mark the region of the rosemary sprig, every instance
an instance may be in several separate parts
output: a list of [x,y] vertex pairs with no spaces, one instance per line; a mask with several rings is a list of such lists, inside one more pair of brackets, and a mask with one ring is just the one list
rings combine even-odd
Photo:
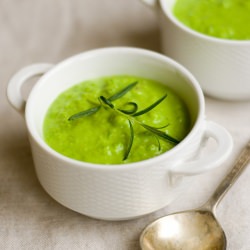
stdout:
[[71,116],[67,119],[70,121],[74,120],[91,115],[99,111],[102,106],[107,107],[115,111],[119,114],[125,116],[127,119],[129,124],[130,134],[129,142],[123,158],[125,161],[129,156],[133,144],[134,138],[134,132],[133,123],[137,123],[152,134],[156,138],[158,146],[158,150],[161,151],[161,145],[159,139],[175,144],[179,144],[179,140],[171,136],[160,130],[168,125],[160,127],[156,127],[150,126],[136,119],[136,117],[145,114],[153,109],[161,103],[167,96],[166,94],[152,104],[142,110],[138,111],[138,105],[134,102],[129,102],[125,105],[131,108],[127,109],[120,109],[122,108],[117,109],[112,102],[122,97],[134,87],[139,82],[133,82],[123,89],[117,93],[106,99],[103,95],[98,97],[100,104],[92,108],[82,111]]
[[[68,118],[69,121],[77,119],[91,115],[95,113],[100,109],[101,105],[97,105],[99,106],[96,106],[87,110],[79,112],[73,115]],[[116,100],[122,97],[123,96],[135,86],[138,82],[137,81],[130,84],[120,91],[108,98],[107,100],[111,102]]]

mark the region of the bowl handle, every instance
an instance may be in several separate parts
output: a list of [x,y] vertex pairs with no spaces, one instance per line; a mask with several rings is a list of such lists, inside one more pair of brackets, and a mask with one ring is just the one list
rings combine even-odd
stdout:
[[206,155],[204,155],[199,158],[185,162],[181,162],[181,163],[176,165],[171,169],[171,173],[175,175],[177,174],[186,175],[194,175],[204,173],[208,171],[217,167],[224,162],[231,152],[232,151],[233,143],[231,135],[227,131],[226,129],[219,125],[215,123],[210,121],[205,121],[205,130],[204,137],[202,143],[204,143],[209,138],[214,138],[217,144],[217,147],[215,151]]
[[24,113],[25,106],[26,100],[23,98],[22,93],[22,87],[28,79],[29,79],[36,76],[40,76],[50,70],[53,66],[52,64],[40,63],[42,64],[34,64],[23,68],[16,73],[10,80],[8,84],[7,91],[7,97],[10,103],[18,112],[23,113]]

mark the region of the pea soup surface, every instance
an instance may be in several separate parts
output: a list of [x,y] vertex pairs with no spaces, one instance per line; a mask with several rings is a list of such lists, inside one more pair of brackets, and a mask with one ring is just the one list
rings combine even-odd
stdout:
[[[94,163],[111,164],[117,164],[134,162],[150,158],[159,155],[175,146],[173,143],[157,139],[155,135],[133,120],[135,119],[148,125],[161,129],[160,130],[181,141],[186,136],[190,128],[190,122],[188,110],[182,100],[170,89],[164,85],[152,80],[129,76],[112,76],[82,82],[72,87],[59,95],[50,107],[45,117],[43,129],[45,142],[55,150],[64,155],[77,160]],[[68,120],[69,117],[81,111],[95,107],[101,103],[98,97],[103,96],[108,98],[135,81],[137,81],[137,85],[120,98],[111,102],[116,109],[131,109],[129,102],[137,103],[139,111],[144,109],[166,94],[168,95],[161,103],[147,113],[133,118],[130,123],[133,125],[134,138],[131,150],[127,159],[123,160],[126,151],[128,147],[131,136],[128,118],[125,114],[121,114],[108,107],[101,107],[98,111],[91,115],[74,120]]]
[[173,10],[174,15],[184,24],[188,26],[192,29],[207,35],[225,39],[244,40],[250,40],[250,30],[249,26],[250,22],[250,0],[176,0]]

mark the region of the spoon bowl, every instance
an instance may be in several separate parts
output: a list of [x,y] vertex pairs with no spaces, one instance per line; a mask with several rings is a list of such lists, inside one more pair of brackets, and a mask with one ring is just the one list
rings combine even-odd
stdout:
[[213,214],[209,211],[203,210],[191,210],[184,212],[176,213],[162,218],[157,220],[148,226],[144,231],[141,237],[141,245],[143,246],[143,250],[173,249],[198,250],[209,250],[213,249],[220,250],[226,250],[226,238],[224,233],[220,225]]
[[142,250],[225,250],[226,248],[227,242],[225,234],[222,228],[216,218],[215,213],[216,207],[229,189],[247,166],[250,160],[250,141],[249,141],[231,170],[224,178],[208,201],[204,205],[197,209],[174,213],[156,220],[146,227],[142,233],[140,239],[140,243]]

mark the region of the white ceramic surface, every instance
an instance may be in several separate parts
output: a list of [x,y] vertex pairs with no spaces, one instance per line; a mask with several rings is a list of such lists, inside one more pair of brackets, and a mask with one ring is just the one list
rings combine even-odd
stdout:
[[[8,98],[12,106],[25,115],[37,176],[44,189],[56,200],[63,205],[73,210],[91,217],[109,220],[121,220],[133,218],[153,212],[167,205],[179,196],[181,192],[188,187],[193,175],[207,172],[219,166],[229,154],[232,148],[232,142],[231,137],[225,129],[213,122],[205,121],[204,97],[199,85],[193,76],[184,68],[174,61],[160,54],[142,49],[118,47],[95,50],[76,55],[54,66],[47,64],[40,64],[32,65],[20,70],[10,81],[8,87]],[[142,76],[160,81],[174,89],[187,105],[191,116],[193,126],[191,131],[184,140],[171,150],[155,158],[135,163],[119,165],[103,165],[86,163],[67,158],[52,150],[43,140],[42,126],[44,117],[49,106],[57,96],[57,95],[71,86],[83,80],[104,76],[117,74]],[[34,86],[26,103],[21,94],[21,89],[28,78],[45,73]],[[213,138],[217,143],[217,150],[199,158],[195,157],[208,138]]]
[[196,78],[200,84],[205,94],[218,98],[228,100],[250,100],[250,40],[231,40],[221,39],[205,35],[197,32],[184,25],[173,16],[172,9],[176,0],[141,0],[151,6],[157,7],[161,30],[162,48],[163,52],[186,67]]

